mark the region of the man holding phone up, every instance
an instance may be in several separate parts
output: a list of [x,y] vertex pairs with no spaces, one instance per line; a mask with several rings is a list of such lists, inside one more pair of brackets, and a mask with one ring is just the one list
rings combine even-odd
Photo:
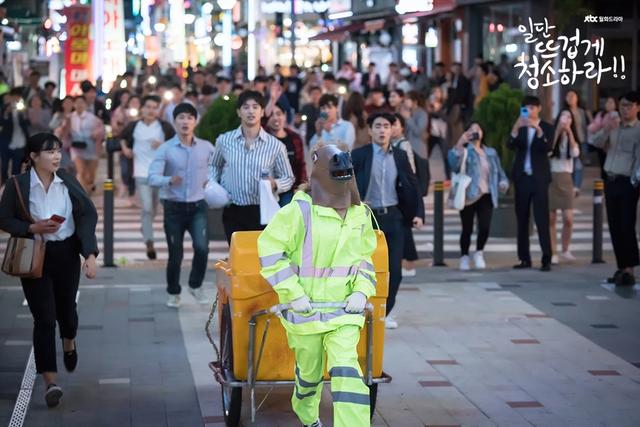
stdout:
[[608,283],[614,283],[618,286],[631,286],[635,285],[634,267],[640,264],[640,258],[635,230],[637,206],[640,195],[640,126],[637,115],[640,110],[640,94],[636,92],[629,92],[621,97],[619,103],[620,112],[619,116],[607,121],[602,129],[593,135],[591,144],[605,150],[607,154],[604,169],[606,175],[605,184],[606,203],[608,224],[617,264],[617,269],[613,276],[608,279]]
[[514,269],[523,269],[532,267],[529,245],[529,217],[532,203],[536,225],[542,252],[542,262],[541,271],[551,271],[551,250],[549,224],[548,189],[551,179],[550,164],[548,154],[552,149],[553,139],[553,126],[540,119],[541,104],[538,98],[534,96],[525,96],[522,102],[521,114],[513,126],[508,144],[509,148],[516,151],[512,172],[512,177],[515,189],[515,205],[517,221],[517,240],[519,264],[515,265]]
[[326,94],[321,96],[319,103],[320,111],[320,115],[315,124],[316,133],[311,139],[309,143],[310,149],[321,140],[326,144],[335,144],[342,143],[346,145],[351,152],[355,141],[355,129],[351,122],[338,118],[338,106],[339,102],[336,96],[330,94]]

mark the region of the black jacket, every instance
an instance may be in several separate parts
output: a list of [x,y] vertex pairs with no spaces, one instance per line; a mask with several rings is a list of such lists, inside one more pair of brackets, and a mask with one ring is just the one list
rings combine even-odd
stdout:
[[[532,141],[531,148],[531,160],[532,174],[538,184],[548,185],[551,181],[551,177],[550,164],[548,154],[552,150],[554,129],[552,125],[542,120],[539,125],[544,134],[540,138],[535,134]],[[528,127],[520,127],[516,138],[509,136],[508,147],[516,151],[511,175],[515,184],[524,174],[524,169],[528,143]]]
[[448,91],[447,106],[447,110],[449,110],[455,105],[460,105],[464,110],[473,106],[473,96],[471,83],[465,76],[461,75],[458,78],[456,88],[450,87]]
[[369,81],[370,77],[370,73],[368,72],[367,72],[362,75],[361,83],[362,81],[363,89],[363,96],[367,97],[369,93],[372,89],[377,88],[381,88],[382,85],[380,76],[377,72],[374,78],[374,85],[370,87],[370,83]]
[[[13,132],[13,121],[12,114],[6,106],[2,109],[2,113],[0,116],[0,147],[6,149],[10,145]],[[18,112],[18,121],[26,139],[29,135],[28,128],[29,122],[25,111]]]
[[[60,177],[67,188],[72,202],[72,213],[75,225],[75,235],[80,244],[80,254],[85,258],[92,254],[98,255],[97,239],[95,233],[98,216],[95,206],[78,181],[63,170],[59,170],[56,174]],[[0,201],[0,228],[14,236],[33,238],[33,234],[28,231],[30,224],[23,214],[13,181],[9,180],[6,184],[4,192]],[[29,211],[29,199],[31,183],[30,171],[14,176],[17,180],[26,207]]]
[[[419,192],[417,180],[415,175],[412,171],[405,151],[398,149],[392,149],[393,154],[398,174],[396,184],[396,189],[398,197],[398,206],[402,213],[406,225],[412,224],[413,218],[418,217],[424,219],[425,213],[423,200]],[[371,176],[371,169],[373,161],[373,143],[352,151],[352,158],[356,180],[358,190],[363,201],[366,196]]]
[[[104,124],[109,124],[110,122],[110,114],[108,110],[106,109],[105,104],[101,101],[97,99],[94,101],[93,110],[93,114],[97,116]],[[90,112],[92,111],[89,108]]]

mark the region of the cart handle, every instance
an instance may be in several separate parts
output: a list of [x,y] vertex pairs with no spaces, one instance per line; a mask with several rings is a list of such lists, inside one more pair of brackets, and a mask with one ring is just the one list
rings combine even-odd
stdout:
[[[312,309],[333,308],[345,308],[347,304],[344,300],[340,302],[326,302],[310,303]],[[279,304],[271,307],[265,311],[272,314],[278,313],[284,310],[288,310],[292,308],[290,304]],[[373,306],[370,302],[365,305],[365,311],[373,312]]]
[[215,270],[220,270],[226,275],[230,277],[232,272],[230,264],[228,263],[228,259],[218,259],[214,265]]

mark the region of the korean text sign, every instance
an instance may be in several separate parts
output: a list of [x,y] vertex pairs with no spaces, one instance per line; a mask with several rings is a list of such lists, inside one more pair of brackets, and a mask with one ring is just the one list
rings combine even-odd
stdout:
[[530,17],[527,25],[519,25],[518,30],[525,36],[524,42],[533,46],[533,52],[530,57],[524,52],[522,52],[513,68],[520,69],[519,79],[526,77],[528,87],[533,90],[538,89],[541,79],[543,88],[557,84],[566,85],[574,85],[578,76],[583,76],[587,79],[594,79],[599,84],[603,75],[610,72],[614,78],[625,79],[625,62],[624,55],[613,56],[611,65],[603,63],[605,44],[604,37],[593,37],[589,39],[582,39],[582,34],[578,28],[571,34],[552,38],[552,31],[556,26],[550,26],[546,18],[541,23],[534,23]]

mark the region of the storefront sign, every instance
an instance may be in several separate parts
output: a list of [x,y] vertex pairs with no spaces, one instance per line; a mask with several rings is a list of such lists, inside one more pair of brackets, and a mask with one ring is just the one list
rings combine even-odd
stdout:
[[402,27],[403,45],[414,45],[418,44],[419,28],[417,24],[404,24]]
[[[315,13],[323,13],[330,9],[330,1],[326,0],[311,1],[309,0],[295,0],[294,8],[296,14]],[[283,0],[261,0],[261,12],[265,14],[285,13],[286,14],[291,13],[291,1]],[[350,4],[349,0],[345,2]]]
[[80,83],[85,80],[92,80],[92,41],[90,37],[91,31],[91,8],[88,6],[72,6],[64,9],[63,13],[67,18],[67,38],[65,48],[65,85],[67,94],[72,95],[77,95],[82,94]]
[[329,0],[328,11],[331,15],[332,14],[349,11],[353,10],[352,9],[352,0]]
[[123,74],[126,70],[126,53],[123,0],[103,0],[104,4],[104,27],[103,46],[102,67],[103,90],[109,90],[118,75]]
[[185,4],[184,0],[169,0],[170,7],[169,32],[167,40],[167,47],[171,50],[173,62],[178,62],[182,63],[187,58],[186,45],[186,37],[184,20],[185,10]]
[[419,12],[427,12],[433,10],[434,6],[434,0],[425,0],[421,1],[411,0],[399,0],[396,6],[396,13],[401,14]]

